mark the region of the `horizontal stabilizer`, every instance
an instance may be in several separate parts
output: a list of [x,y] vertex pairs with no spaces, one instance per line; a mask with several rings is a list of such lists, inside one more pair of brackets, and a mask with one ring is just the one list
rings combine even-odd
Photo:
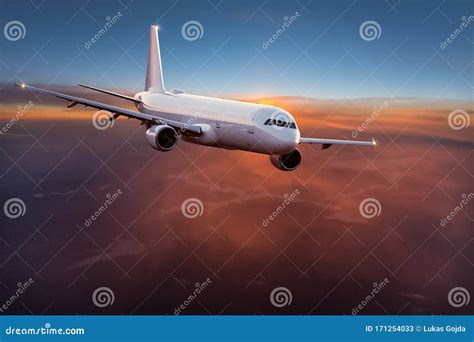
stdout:
[[132,101],[136,103],[141,103],[141,100],[125,95],[98,88],[95,87],[82,84],[77,84],[82,87],[100,92],[117,97],[127,100]]

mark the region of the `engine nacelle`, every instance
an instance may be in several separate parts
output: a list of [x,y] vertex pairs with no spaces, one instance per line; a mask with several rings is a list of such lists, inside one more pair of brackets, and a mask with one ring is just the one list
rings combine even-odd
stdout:
[[167,125],[154,125],[147,129],[146,134],[146,139],[149,145],[153,148],[160,151],[168,151],[172,149],[176,146],[178,137],[177,132],[171,127]]
[[297,149],[295,149],[295,150],[287,154],[278,156],[274,155],[270,156],[270,160],[273,165],[277,168],[284,171],[292,171],[294,170],[300,165],[302,158],[301,152]]

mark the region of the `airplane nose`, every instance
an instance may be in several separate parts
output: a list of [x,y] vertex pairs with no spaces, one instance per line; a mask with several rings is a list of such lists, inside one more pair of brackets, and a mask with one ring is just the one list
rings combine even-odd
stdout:
[[299,129],[297,128],[292,130],[292,134],[288,137],[289,143],[291,144],[292,148],[292,150],[296,149],[297,145],[299,144],[300,134]]
[[270,114],[270,118],[266,118],[264,125],[266,133],[268,134],[269,138],[272,143],[270,143],[272,154],[281,155],[294,151],[299,143],[300,133],[294,119],[289,112],[276,108]]
[[297,146],[299,142],[300,134],[299,130],[297,128],[295,129],[286,129],[280,137],[280,144],[278,154],[283,154],[288,153],[296,149]]

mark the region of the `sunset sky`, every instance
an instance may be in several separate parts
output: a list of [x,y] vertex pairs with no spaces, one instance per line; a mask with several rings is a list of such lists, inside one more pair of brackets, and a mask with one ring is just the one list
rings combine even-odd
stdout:
[[[390,282],[379,296],[359,314],[468,314],[470,307],[452,308],[447,301],[447,293],[455,286],[463,286],[472,293],[472,202],[443,228],[440,223],[472,189],[473,158],[472,127],[455,132],[447,123],[447,104],[427,107],[427,102],[394,102],[359,138],[375,137],[380,145],[375,149],[334,146],[324,151],[312,145],[302,147],[303,163],[295,172],[285,173],[273,168],[267,156],[179,143],[174,151],[159,154],[145,143],[143,127],[134,121],[118,120],[112,128],[100,132],[92,126],[89,110],[47,105],[34,107],[4,135],[0,135],[1,157],[1,201],[17,196],[25,201],[28,210],[23,217],[12,221],[3,216],[0,269],[4,275],[0,295],[8,296],[18,283],[33,277],[36,283],[8,313],[87,314],[171,314],[192,292],[196,284],[212,278],[211,286],[181,314],[350,314],[376,284],[387,278]],[[351,139],[351,131],[364,122],[374,104],[360,101],[346,102],[275,98],[265,99],[293,112],[305,135]],[[94,306],[90,295],[100,286],[111,287],[115,296],[115,304],[102,309]],[[279,310],[270,304],[269,295],[275,287],[289,288],[293,297],[292,304]],[[359,205],[365,198],[376,198],[381,204],[381,214],[371,220],[361,217]],[[183,217],[181,205],[188,198],[198,198],[203,204],[203,214],[193,220]],[[84,221],[101,206],[106,198],[120,189],[123,194],[92,224],[87,226]],[[298,190],[299,194],[275,220],[264,227],[263,222],[288,196]]]

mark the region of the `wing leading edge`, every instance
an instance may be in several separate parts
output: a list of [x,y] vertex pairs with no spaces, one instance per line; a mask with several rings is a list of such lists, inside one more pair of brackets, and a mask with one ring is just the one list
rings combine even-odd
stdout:
[[132,111],[127,109],[94,101],[57,92],[52,91],[23,84],[15,84],[24,89],[28,89],[37,93],[44,93],[49,94],[61,99],[69,101],[68,108],[70,108],[78,104],[84,105],[85,106],[108,111],[114,114],[111,119],[114,119],[120,116],[123,116],[136,119],[153,124],[166,124],[180,131],[181,133],[194,136],[199,136],[202,134],[201,127],[187,124],[139,112]]
[[376,142],[372,137],[372,141],[365,141],[343,140],[330,139],[308,138],[300,138],[299,143],[302,144],[322,144],[322,149],[324,149],[328,148],[332,145],[349,145],[370,146],[374,147],[376,146]]

